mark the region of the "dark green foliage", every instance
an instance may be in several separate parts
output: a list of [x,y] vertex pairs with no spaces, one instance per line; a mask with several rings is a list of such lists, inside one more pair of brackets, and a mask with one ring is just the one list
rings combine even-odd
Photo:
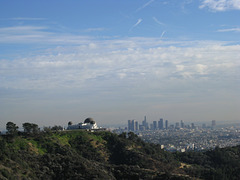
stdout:
[[59,131],[63,130],[63,127],[62,126],[58,126],[56,125],[52,127],[51,130],[55,131]]
[[240,179],[239,170],[240,172],[240,146],[229,148],[216,148],[215,150],[204,152],[170,153],[161,149],[160,145],[147,143],[143,141],[133,133],[128,134],[124,133],[119,135],[108,132],[97,132],[93,133],[85,131],[56,131],[52,132],[45,132],[34,134],[24,134],[17,136],[8,135],[0,136],[0,179],[57,179],[61,180],[68,179],[160,179],[189,179],[193,178],[208,179]]
[[[1,152],[0,166],[4,167],[0,174],[0,179],[4,179],[5,176],[8,179],[77,179],[126,179],[126,177],[130,177],[133,179],[145,178],[146,179],[159,179],[166,174],[166,167],[162,162],[158,162],[161,158],[159,158],[161,153],[168,153],[161,150],[158,152],[157,146],[152,145],[148,147],[146,143],[145,143],[134,134],[128,134],[128,138],[126,134],[118,135],[108,132],[98,132],[94,133],[83,131],[75,131],[59,132],[55,131],[50,133],[43,132],[34,135],[30,134],[23,134],[19,136],[11,137],[10,141],[8,140],[10,135],[2,136],[0,140],[0,154]],[[146,148],[157,148],[157,149],[150,154],[145,153]],[[171,169],[177,169],[176,165]]]
[[50,134],[52,133],[51,127],[43,127],[43,132]]
[[15,126],[17,125],[12,122],[8,122],[6,125],[6,129],[8,134],[15,135],[17,134],[18,130],[18,126]]
[[240,167],[240,145],[235,147],[221,148],[217,148],[214,150],[203,152],[196,152],[178,153],[177,156],[179,160],[187,163],[192,165],[191,169],[190,167],[185,169],[187,173],[193,176],[202,178],[207,179],[240,179],[240,173],[239,175]]
[[26,122],[28,123],[23,123],[23,126],[24,132],[29,133],[33,133],[34,134],[39,132],[39,130],[38,125],[33,123],[30,123]]
[[93,147],[92,143],[91,145],[92,139],[89,139],[89,137],[85,135],[81,134],[73,138],[69,141],[69,143],[81,156],[90,160],[103,161],[104,161],[101,157],[100,152],[99,154],[98,148]]

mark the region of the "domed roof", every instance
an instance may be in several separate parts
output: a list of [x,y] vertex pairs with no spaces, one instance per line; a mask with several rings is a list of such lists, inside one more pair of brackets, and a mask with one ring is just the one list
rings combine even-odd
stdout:
[[95,120],[94,122],[93,118],[88,117],[90,118],[85,119],[84,123],[86,123],[95,124]]

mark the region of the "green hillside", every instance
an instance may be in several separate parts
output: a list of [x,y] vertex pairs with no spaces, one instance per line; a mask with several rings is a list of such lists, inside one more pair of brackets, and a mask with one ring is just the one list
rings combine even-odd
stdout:
[[239,179],[238,173],[240,169],[239,159],[239,147],[220,149],[203,153],[172,153],[162,150],[159,145],[145,143],[133,133],[117,135],[107,131],[97,132],[79,131],[42,132],[34,134],[28,134],[8,135],[0,136],[0,179],[81,179],[220,179]]

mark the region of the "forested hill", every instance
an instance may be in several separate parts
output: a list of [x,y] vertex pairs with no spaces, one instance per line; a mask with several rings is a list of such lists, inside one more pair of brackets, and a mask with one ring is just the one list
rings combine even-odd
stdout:
[[201,153],[192,152],[186,153],[172,153],[162,150],[159,145],[145,143],[133,133],[117,135],[107,131],[99,132],[75,131],[58,131],[52,132],[43,132],[13,135],[8,135],[0,136],[0,179],[67,179],[240,179],[239,173],[240,169],[240,147],[218,149]]

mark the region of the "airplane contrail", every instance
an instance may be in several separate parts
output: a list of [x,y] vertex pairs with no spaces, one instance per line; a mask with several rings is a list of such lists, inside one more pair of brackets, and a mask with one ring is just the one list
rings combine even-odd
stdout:
[[136,10],[135,12],[137,12],[143,9],[148,6],[156,0],[151,0],[149,1],[145,4]]
[[166,31],[163,31],[160,38],[162,39]]
[[143,21],[140,17],[140,19],[138,19],[138,21],[133,25],[129,31],[130,31],[141,23]]

